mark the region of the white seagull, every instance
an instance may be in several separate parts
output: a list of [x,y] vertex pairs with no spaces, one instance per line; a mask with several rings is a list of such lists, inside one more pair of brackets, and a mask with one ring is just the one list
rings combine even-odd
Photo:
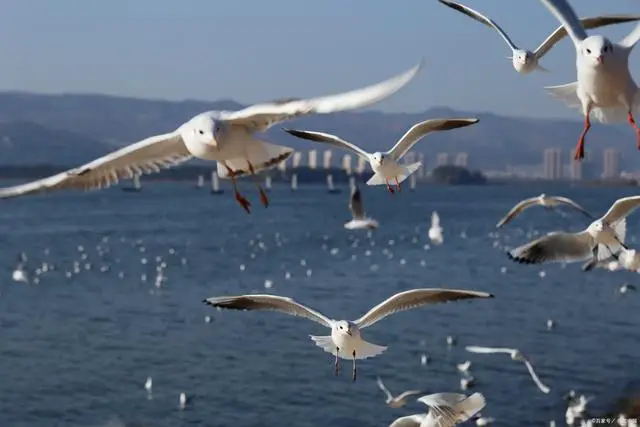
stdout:
[[424,393],[419,390],[409,390],[404,392],[399,395],[394,397],[391,393],[386,387],[382,381],[380,377],[377,377],[377,383],[380,389],[385,393],[386,397],[385,403],[392,408],[400,408],[406,405],[408,398],[416,395]]
[[439,245],[443,243],[443,230],[440,224],[440,219],[438,213],[434,211],[431,218],[431,225],[428,231],[428,236],[433,244]]
[[512,360],[522,361],[526,366],[528,370],[531,377],[538,387],[543,393],[548,394],[550,391],[549,387],[543,384],[536,374],[531,363],[524,357],[520,351],[516,349],[504,348],[496,348],[476,346],[467,346],[466,349],[467,351],[475,353],[487,354],[492,353],[505,353],[510,354]]
[[591,126],[590,117],[592,113],[596,119],[603,123],[615,123],[624,122],[625,118],[635,131],[638,149],[640,149],[640,130],[634,119],[634,110],[640,103],[638,88],[629,71],[628,62],[629,55],[640,38],[640,24],[617,45],[602,35],[588,36],[573,10],[566,0],[541,0],[566,29],[574,43],[576,51],[577,82],[545,88],[554,96],[565,102],[569,107],[581,109],[585,119],[584,127],[575,151],[574,159],[579,160],[584,157],[584,139]]
[[[504,30],[493,20],[477,11],[459,3],[448,0],[438,0],[443,4],[497,31],[512,51],[512,56],[506,58],[512,61],[513,66],[518,73],[525,75],[530,73],[535,70],[548,71],[538,63],[543,56],[557,43],[567,36],[567,31],[562,24],[552,33],[533,51],[518,48]],[[594,17],[581,18],[580,22],[585,29],[591,29],[609,25],[631,22],[640,20],[640,16],[636,15],[606,15]]]
[[591,223],[586,230],[577,233],[553,232],[510,251],[507,255],[516,262],[528,264],[539,264],[545,262],[571,262],[591,260],[602,261],[619,252],[622,248],[627,249],[624,245],[626,230],[626,217],[640,205],[640,196],[633,196],[616,200],[604,216]]
[[120,149],[79,167],[42,179],[21,185],[0,189],[0,199],[56,189],[92,189],[108,187],[121,179],[130,178],[136,174],[157,172],[162,168],[173,166],[193,158],[216,161],[219,178],[230,178],[233,183],[235,198],[248,213],[250,202],[238,192],[235,178],[250,174],[259,190],[262,204],[268,206],[268,198],[255,177],[256,172],[274,167],[289,157],[294,152],[291,148],[268,143],[254,137],[254,133],[263,132],[276,124],[302,116],[313,114],[325,114],[365,107],[380,101],[395,93],[412,80],[423,65],[422,61],[409,70],[377,84],[360,89],[329,96],[307,99],[287,99],[253,105],[237,111],[210,111],[199,114],[169,133],[153,136]]
[[335,374],[338,375],[339,363],[339,358],[353,360],[353,380],[356,380],[356,359],[364,359],[376,356],[385,351],[387,347],[370,343],[362,339],[361,330],[372,325],[386,317],[394,313],[434,303],[476,298],[493,298],[492,294],[476,291],[448,289],[424,289],[409,290],[396,294],[374,307],[361,317],[354,321],[340,320],[333,320],[316,311],[301,304],[290,298],[272,295],[247,295],[223,297],[214,297],[203,300],[206,304],[225,309],[248,310],[265,310],[278,311],[290,315],[304,317],[331,329],[331,336],[309,336],[315,343],[324,350],[335,355]]
[[517,204],[497,223],[496,228],[500,228],[528,208],[539,205],[543,207],[551,210],[560,205],[567,205],[572,207],[581,212],[589,218],[594,219],[593,216],[578,204],[570,199],[565,197],[553,196],[547,196],[544,192],[541,195],[523,200]]
[[472,363],[472,362],[468,360],[463,363],[457,364],[457,370],[463,373],[468,373]]
[[428,414],[416,414],[399,418],[394,421],[389,427],[452,427],[468,420],[485,406],[486,402],[484,396],[480,393],[475,393],[468,397],[464,394],[452,393],[438,393],[421,397],[417,400],[430,408]]
[[582,268],[583,271],[589,271],[596,267],[601,268],[605,268],[611,271],[615,271],[621,268],[635,272],[640,273],[640,254],[634,249],[621,248],[617,254],[611,254],[610,258],[602,260],[593,259],[584,264]]
[[369,163],[375,174],[367,181],[367,185],[381,185],[386,184],[389,191],[395,193],[389,181],[395,181],[398,191],[400,191],[400,184],[420,167],[423,163],[417,162],[407,165],[400,164],[399,160],[421,139],[430,132],[443,131],[464,127],[478,123],[479,119],[475,118],[457,118],[453,119],[431,119],[413,125],[389,151],[383,152],[368,153],[359,147],[334,135],[320,132],[286,129],[286,132],[299,138],[332,145],[351,152]]
[[349,206],[352,215],[352,219],[343,225],[347,229],[375,229],[379,226],[378,222],[374,219],[366,217],[363,205],[361,193],[357,185],[353,185]]

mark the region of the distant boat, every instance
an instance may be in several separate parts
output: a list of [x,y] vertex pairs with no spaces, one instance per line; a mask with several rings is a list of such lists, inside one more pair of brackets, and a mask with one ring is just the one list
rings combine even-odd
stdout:
[[411,191],[415,191],[416,183],[416,176],[415,174],[411,174],[409,178],[409,183],[410,189]]
[[333,176],[330,174],[327,175],[327,180],[328,192],[332,194],[336,194],[341,192],[341,190],[336,188],[335,187],[333,181]]
[[133,181],[133,186],[131,187],[123,187],[122,190],[126,192],[137,192],[141,191],[141,189],[140,174],[134,174],[132,181]]
[[199,175],[198,178],[197,185],[196,183],[196,188],[199,189],[203,187],[204,185],[204,177],[203,175]]
[[298,178],[296,173],[293,173],[291,179],[291,191],[296,191],[298,187]]
[[266,176],[265,181],[265,190],[267,191],[271,191],[272,185],[272,180],[271,176]]
[[217,172],[218,171],[212,171],[211,176],[211,194],[221,194],[225,191],[221,189],[220,188],[219,182],[219,178]]

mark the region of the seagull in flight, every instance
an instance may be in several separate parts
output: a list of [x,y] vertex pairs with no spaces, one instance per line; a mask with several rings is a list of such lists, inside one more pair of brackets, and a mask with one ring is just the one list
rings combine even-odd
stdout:
[[353,360],[353,381],[356,381],[356,359],[364,359],[376,356],[385,351],[388,347],[373,344],[364,340],[361,335],[361,330],[374,324],[391,314],[430,304],[476,298],[493,298],[492,294],[476,291],[448,289],[425,288],[405,291],[396,294],[374,307],[361,317],[353,321],[331,319],[320,313],[289,298],[280,296],[264,294],[206,298],[203,302],[214,307],[239,310],[269,310],[306,318],[331,329],[331,336],[310,336],[316,345],[335,356],[335,375],[339,370],[339,358]]
[[486,405],[486,401],[484,397],[481,393],[475,393],[468,397],[464,394],[452,393],[438,393],[421,397],[417,400],[430,408],[428,414],[416,414],[399,418],[394,421],[389,427],[452,427],[468,420],[472,417]]
[[375,175],[366,182],[369,186],[386,184],[389,192],[393,194],[394,190],[391,186],[390,181],[394,180],[398,191],[400,191],[400,184],[419,168],[423,163],[417,162],[408,165],[400,164],[399,160],[420,140],[430,132],[439,131],[444,131],[472,125],[478,123],[479,119],[475,118],[455,118],[453,119],[432,119],[415,124],[398,140],[394,147],[385,152],[368,153],[359,147],[334,135],[320,132],[286,129],[286,132],[299,138],[332,145],[351,152],[369,163]]
[[171,132],[150,137],[120,149],[86,164],[46,178],[20,185],[0,189],[0,199],[59,189],[101,189],[138,174],[157,172],[161,169],[180,164],[192,158],[217,161],[218,177],[232,180],[236,200],[248,214],[250,203],[237,189],[236,178],[250,174],[259,191],[262,204],[267,208],[269,201],[256,176],[257,172],[275,167],[293,153],[292,148],[271,144],[254,137],[255,133],[264,132],[275,125],[298,117],[316,114],[326,114],[360,108],[374,104],[392,95],[411,81],[422,67],[422,61],[411,69],[379,83],[347,92],[309,99],[290,98],[253,105],[237,111],[209,111],[197,115]]
[[[628,249],[624,244],[626,232],[626,217],[640,205],[640,196],[633,196],[619,199],[614,202],[605,215],[594,221],[583,231],[575,233],[559,232],[553,232],[524,245],[514,249],[507,253],[508,257],[517,263],[538,264],[545,262],[571,262],[592,260],[601,261],[609,258],[619,253],[621,249]],[[582,269],[588,269],[589,262]]]
[[[543,56],[556,44],[567,36],[567,31],[562,24],[552,33],[533,51],[518,48],[507,34],[495,21],[475,10],[460,3],[449,0],[439,0],[439,2],[485,25],[496,30],[512,51],[512,55],[506,59],[511,60],[514,68],[518,73],[525,75],[537,70],[548,72],[539,63]],[[640,15],[605,15],[595,17],[581,18],[580,22],[585,29],[591,29],[614,24],[626,23],[640,20]]]
[[523,200],[516,205],[500,220],[496,226],[496,228],[500,228],[528,208],[539,205],[551,210],[560,205],[568,205],[581,212],[589,218],[594,220],[594,217],[577,203],[566,197],[552,196],[548,196],[543,193],[539,196]]
[[394,397],[391,393],[386,387],[380,377],[377,377],[377,383],[380,389],[385,393],[386,399],[385,403],[392,408],[400,408],[406,405],[408,398],[423,393],[423,391],[417,390],[412,390],[406,391],[397,396]]
[[360,190],[357,185],[353,185],[349,206],[352,215],[352,219],[343,225],[347,229],[375,229],[379,226],[378,222],[374,219],[366,217],[364,209]]
[[535,372],[532,365],[529,361],[520,351],[516,349],[504,348],[496,348],[476,346],[467,346],[466,350],[470,352],[483,354],[498,353],[505,353],[510,354],[512,360],[521,361],[525,364],[528,370],[531,377],[538,387],[543,393],[548,394],[550,391],[549,387],[543,384]]
[[640,24],[620,42],[614,43],[604,36],[598,35],[589,36],[567,0],[540,0],[561,23],[567,31],[575,46],[576,56],[577,81],[563,85],[544,88],[553,96],[563,101],[567,106],[580,109],[585,118],[584,127],[575,150],[574,159],[581,160],[584,156],[585,137],[591,127],[591,114],[602,123],[620,123],[626,120],[636,133],[637,146],[640,150],[640,130],[634,118],[634,112],[640,104],[640,96],[638,88],[629,71],[629,56],[634,47],[640,39]]

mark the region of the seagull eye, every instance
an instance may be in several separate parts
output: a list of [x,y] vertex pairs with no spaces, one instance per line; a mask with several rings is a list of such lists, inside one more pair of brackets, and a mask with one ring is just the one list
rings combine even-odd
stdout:
[[342,330],[344,328],[341,326],[338,328]]
[[591,54],[591,50],[590,49],[586,49],[587,54]]
[[204,131],[203,130],[199,130],[199,134],[203,135],[204,133]]
[[603,50],[603,52],[607,52],[608,51],[608,47],[606,45]]

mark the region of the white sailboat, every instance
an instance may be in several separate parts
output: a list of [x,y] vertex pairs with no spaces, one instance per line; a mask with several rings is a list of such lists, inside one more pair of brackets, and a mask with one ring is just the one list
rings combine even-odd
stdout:
[[267,191],[271,191],[272,185],[272,180],[271,176],[266,176],[265,179],[265,190]]
[[409,181],[410,189],[411,191],[415,191],[417,178],[416,180],[416,174],[412,174],[411,176],[410,174]]
[[298,178],[296,173],[293,173],[291,177],[291,191],[296,191],[298,187]]
[[198,180],[196,186],[196,188],[200,189],[201,188],[204,186],[204,177],[203,175],[199,175]]
[[123,187],[122,190],[128,192],[137,192],[141,191],[141,189],[140,174],[136,173],[135,173],[132,178],[133,186],[131,187]]
[[332,174],[328,174],[327,177],[327,182],[328,192],[333,194],[340,193],[340,190],[334,187],[333,178]]
[[225,191],[221,189],[220,190],[219,178],[217,172],[218,171],[213,170],[211,174],[211,194],[221,194]]

